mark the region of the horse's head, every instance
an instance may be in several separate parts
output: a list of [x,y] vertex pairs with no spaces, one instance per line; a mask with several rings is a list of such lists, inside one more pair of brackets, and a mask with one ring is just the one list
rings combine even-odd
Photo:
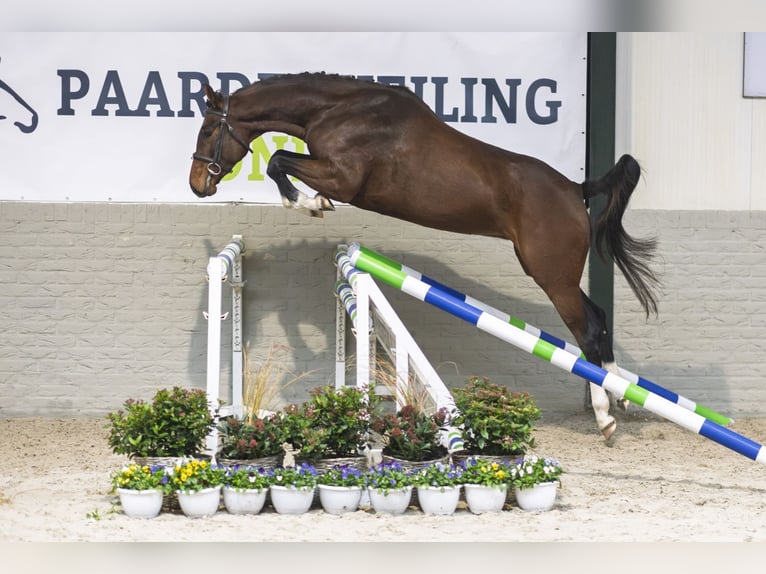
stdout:
[[207,83],[204,88],[207,99],[207,108],[204,114],[204,120],[198,135],[196,149],[192,157],[192,163],[189,180],[192,191],[199,197],[211,196],[216,193],[217,185],[224,176],[232,171],[234,167],[246,154],[250,149],[249,143],[237,134],[232,126],[233,121],[229,116],[229,96],[224,96],[219,92],[215,92]]

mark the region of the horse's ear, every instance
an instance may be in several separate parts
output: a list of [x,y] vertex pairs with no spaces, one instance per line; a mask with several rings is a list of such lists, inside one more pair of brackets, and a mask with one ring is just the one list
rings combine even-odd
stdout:
[[204,84],[203,87],[207,100],[208,107],[215,109],[220,109],[222,100],[222,96],[219,92],[215,92],[212,87],[208,84]]

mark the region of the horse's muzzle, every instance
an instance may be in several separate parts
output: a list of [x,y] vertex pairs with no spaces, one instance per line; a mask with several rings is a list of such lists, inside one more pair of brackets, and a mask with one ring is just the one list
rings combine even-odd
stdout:
[[197,196],[202,198],[210,196],[215,194],[217,190],[214,178],[204,169],[200,169],[195,166],[192,171],[189,178],[189,182],[192,192]]

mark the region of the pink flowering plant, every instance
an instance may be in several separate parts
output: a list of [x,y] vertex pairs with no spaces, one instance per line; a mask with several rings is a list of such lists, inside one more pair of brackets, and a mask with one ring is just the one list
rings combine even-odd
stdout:
[[118,488],[132,490],[158,490],[168,494],[169,490],[169,477],[164,466],[154,465],[150,466],[146,465],[130,464],[123,467],[112,475],[112,484],[115,490]]
[[449,417],[447,409],[442,408],[432,415],[427,415],[412,405],[405,405],[395,414],[387,414],[377,417],[371,424],[371,429],[380,435],[384,443],[383,453],[393,457],[409,461],[421,461],[439,458],[446,455],[447,451],[440,441],[439,432],[440,427],[446,424]]
[[284,451],[282,445],[286,437],[285,427],[281,423],[280,417],[278,413],[263,417],[252,417],[249,422],[236,417],[228,417],[222,420],[218,427],[222,442],[219,452],[220,457],[231,459],[250,459],[266,457],[280,454]]
[[510,468],[512,484],[519,489],[530,488],[538,484],[560,481],[560,475],[564,472],[559,461],[549,457],[540,457],[536,455],[526,455],[522,460]]

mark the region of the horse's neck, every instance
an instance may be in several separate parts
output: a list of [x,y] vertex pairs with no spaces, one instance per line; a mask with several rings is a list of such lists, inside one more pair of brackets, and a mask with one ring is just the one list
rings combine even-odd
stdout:
[[236,106],[236,114],[239,119],[252,122],[283,122],[304,127],[316,115],[337,102],[338,91],[332,89],[332,83],[310,82],[288,79],[282,81],[268,81],[258,82],[237,93],[231,100]]

